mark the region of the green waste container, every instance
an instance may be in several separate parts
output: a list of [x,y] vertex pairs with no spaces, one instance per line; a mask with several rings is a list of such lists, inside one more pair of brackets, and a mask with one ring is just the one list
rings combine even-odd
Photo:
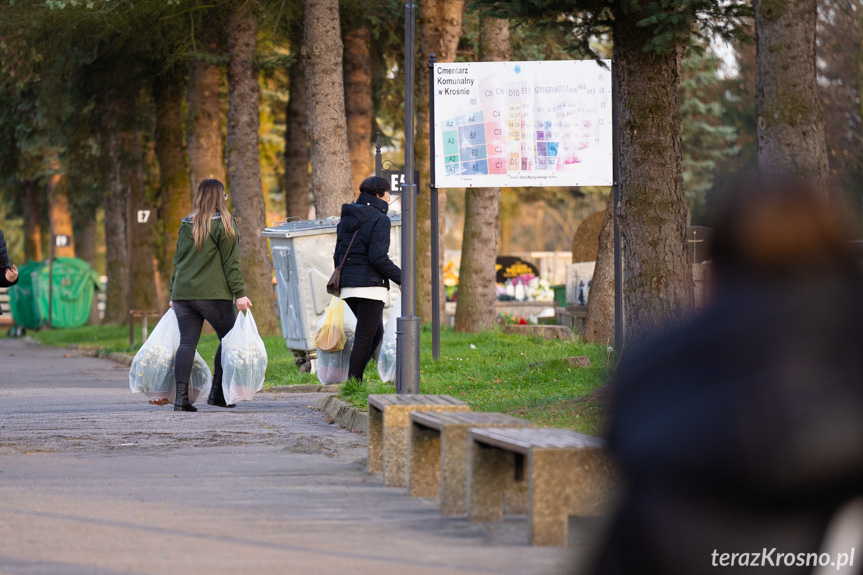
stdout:
[[[82,326],[88,321],[93,301],[94,290],[102,290],[97,273],[83,260],[76,258],[55,258],[53,268],[53,293],[50,294],[53,299],[51,319],[52,326],[56,328],[68,328]],[[35,299],[40,318],[43,323],[48,323],[49,287],[51,272],[50,266],[46,263],[37,272],[38,280],[35,291]]]
[[554,293],[554,300],[557,306],[562,307],[566,307],[567,303],[566,300],[566,285],[555,285],[551,286]]
[[9,288],[10,304],[10,309],[13,319],[17,325],[30,329],[37,329],[43,323],[38,310],[35,296],[36,286],[34,282],[38,282],[38,272],[45,264],[41,262],[30,262],[19,267],[19,278],[17,284]]

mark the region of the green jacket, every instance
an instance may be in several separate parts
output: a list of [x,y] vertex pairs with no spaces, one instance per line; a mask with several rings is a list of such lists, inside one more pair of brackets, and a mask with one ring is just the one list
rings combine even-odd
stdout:
[[[225,233],[220,213],[213,217],[209,236],[205,240],[200,250],[195,250],[192,221],[191,217],[184,218],[179,231],[176,251],[173,262],[174,270],[169,286],[172,301],[191,300],[231,300],[245,296],[245,287],[239,261],[239,235],[232,237]],[[233,228],[237,230],[236,221]]]

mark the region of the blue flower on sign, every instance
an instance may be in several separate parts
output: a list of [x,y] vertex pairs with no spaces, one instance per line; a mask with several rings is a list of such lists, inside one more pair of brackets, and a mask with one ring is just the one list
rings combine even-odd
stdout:
[[521,72],[521,68],[520,65],[516,65],[514,69],[515,73],[518,74]]

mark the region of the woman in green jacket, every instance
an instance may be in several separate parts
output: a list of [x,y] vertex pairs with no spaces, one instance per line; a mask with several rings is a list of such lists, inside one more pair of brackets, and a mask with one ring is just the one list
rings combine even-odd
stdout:
[[[204,320],[211,324],[220,340],[232,329],[236,317],[233,306],[234,298],[238,310],[245,311],[252,305],[244,292],[245,287],[239,263],[239,237],[236,224],[226,206],[227,195],[223,184],[214,178],[200,182],[194,202],[194,212],[182,220],[174,260],[174,272],[170,283],[171,305],[176,314],[180,331],[180,344],[175,357],[175,370],[177,393],[174,411],[198,411],[189,400],[188,389],[195,353]],[[226,404],[222,387],[221,343],[215,354],[213,378],[208,404],[223,407],[234,407]]]

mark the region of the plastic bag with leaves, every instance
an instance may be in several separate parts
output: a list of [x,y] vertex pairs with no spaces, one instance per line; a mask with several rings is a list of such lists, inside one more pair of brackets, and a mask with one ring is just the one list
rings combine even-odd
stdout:
[[[145,393],[151,402],[168,402],[173,403],[176,397],[176,386],[174,364],[175,356],[180,343],[179,325],[174,310],[170,308],[157,324],[148,338],[135,355],[129,373],[130,390],[134,393]],[[209,395],[212,378],[210,369],[196,350],[189,389],[189,399],[193,404],[199,397]]]
[[238,313],[234,326],[221,341],[222,350],[221,354],[223,373],[222,388],[227,405],[234,404],[240,401],[251,401],[256,393],[261,390],[264,382],[268,360],[265,345],[259,334],[251,310]]
[[397,297],[391,308],[390,315],[385,327],[377,363],[379,376],[383,382],[391,382],[395,381],[396,375],[397,353],[396,355],[396,326],[398,317],[401,315],[401,297]]

